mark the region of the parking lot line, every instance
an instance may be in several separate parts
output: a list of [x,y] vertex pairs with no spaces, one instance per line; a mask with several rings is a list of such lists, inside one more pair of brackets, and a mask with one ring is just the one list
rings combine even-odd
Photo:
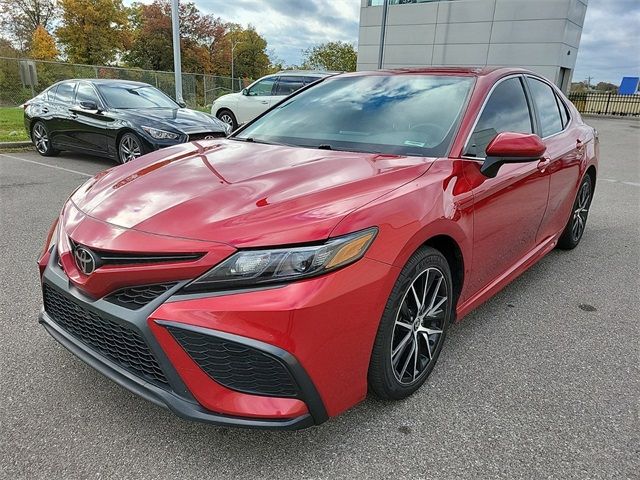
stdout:
[[4,157],[24,162],[39,165],[50,168],[80,175],[87,177],[91,177],[94,175],[58,166],[52,165],[23,158],[18,157],[11,155],[0,153],[0,157]]

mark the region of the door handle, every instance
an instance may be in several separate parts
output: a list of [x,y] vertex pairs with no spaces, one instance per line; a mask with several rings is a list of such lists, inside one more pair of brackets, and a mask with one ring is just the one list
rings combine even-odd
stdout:
[[539,161],[537,165],[537,167],[540,172],[544,172],[551,162],[551,159],[547,157],[542,157]]
[[270,102],[266,101],[261,101],[262,104],[267,104]]

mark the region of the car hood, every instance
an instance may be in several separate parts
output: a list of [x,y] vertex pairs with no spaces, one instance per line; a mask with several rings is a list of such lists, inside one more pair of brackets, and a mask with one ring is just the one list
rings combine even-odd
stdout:
[[153,108],[151,109],[121,109],[117,110],[123,119],[133,120],[137,123],[160,128],[169,126],[185,133],[208,132],[225,132],[225,124],[217,119],[206,113],[184,108]]
[[225,243],[237,247],[263,246],[301,243],[326,239],[340,220],[350,212],[416,178],[428,170],[432,162],[426,158],[322,150],[250,143],[223,139],[188,143],[156,151],[129,163],[100,173],[77,190],[70,199],[77,208],[90,217],[113,225],[155,234]]

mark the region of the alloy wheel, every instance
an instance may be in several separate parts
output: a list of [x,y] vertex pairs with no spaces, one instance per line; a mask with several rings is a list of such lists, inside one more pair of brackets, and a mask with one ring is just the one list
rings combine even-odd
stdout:
[[120,143],[120,158],[122,163],[126,163],[142,155],[142,150],[140,145],[138,141],[131,135],[125,135],[122,139]]
[[33,138],[36,148],[39,153],[46,153],[48,149],[49,145],[49,141],[47,133],[45,128],[42,123],[36,123],[33,129]]
[[574,241],[580,240],[585,228],[590,203],[591,191],[591,183],[584,181],[578,194],[578,198],[576,203],[576,207],[573,213],[572,236]]
[[405,293],[396,315],[390,351],[392,368],[397,381],[404,385],[412,384],[418,380],[426,370],[432,360],[443,338],[443,332],[449,306],[449,299],[446,282],[443,274],[439,269],[431,267],[420,273],[413,281]]
[[219,119],[223,122],[232,126],[233,126],[233,120],[229,113],[224,113],[220,115]]

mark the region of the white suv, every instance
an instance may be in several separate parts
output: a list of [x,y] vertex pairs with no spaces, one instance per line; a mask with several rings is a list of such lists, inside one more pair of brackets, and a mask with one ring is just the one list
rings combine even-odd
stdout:
[[240,92],[224,95],[216,99],[212,105],[211,114],[228,124],[235,130],[240,125],[253,119],[284,98],[305,85],[335,74],[335,72],[297,71],[283,71],[276,74],[268,75],[256,81]]

